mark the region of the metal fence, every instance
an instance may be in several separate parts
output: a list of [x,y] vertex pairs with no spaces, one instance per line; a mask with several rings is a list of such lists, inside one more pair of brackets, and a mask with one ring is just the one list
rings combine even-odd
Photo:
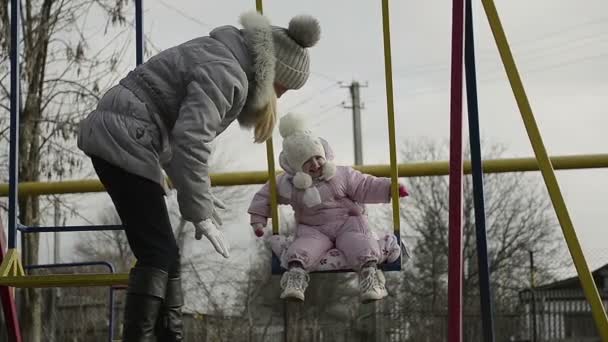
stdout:
[[[446,310],[411,309],[394,300],[387,300],[374,309],[371,305],[360,307],[359,312],[353,319],[337,320],[321,315],[300,323],[295,326],[285,323],[283,312],[273,312],[268,324],[260,325],[243,317],[230,317],[187,314],[184,318],[185,341],[280,342],[325,342],[352,342],[374,341],[381,342],[439,342],[448,340]],[[536,293],[526,292],[521,295],[520,308],[512,312],[496,312],[495,317],[495,342],[593,342],[600,341],[587,301],[580,290],[570,290]],[[51,318],[59,321],[53,333],[45,328],[44,335],[54,341],[107,341],[108,336],[107,291],[100,289],[61,289],[61,299],[54,308],[43,308],[43,326],[49,329]],[[464,312],[464,342],[476,342],[483,341],[481,318],[479,314]],[[117,293],[115,337],[120,337],[122,322],[122,293]],[[43,298],[47,298],[49,289],[41,291]],[[5,335],[0,333],[0,341],[5,341]]]
[[[521,296],[526,335],[526,341],[543,342],[548,341],[571,342],[596,342],[601,340],[592,317],[591,308],[581,289],[569,289],[565,290],[525,291]],[[608,293],[600,293],[605,307],[608,303],[606,299]]]

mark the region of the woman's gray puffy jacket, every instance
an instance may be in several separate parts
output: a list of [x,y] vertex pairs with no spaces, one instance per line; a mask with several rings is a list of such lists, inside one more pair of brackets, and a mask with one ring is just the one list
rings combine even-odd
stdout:
[[164,185],[164,177],[160,168],[165,170],[177,191],[181,215],[188,221],[198,222],[211,217],[213,208],[207,164],[210,152],[210,142],[236,119],[243,124],[249,124],[253,121],[252,116],[274,96],[274,52],[271,26],[265,17],[251,12],[241,17],[242,31],[229,25],[212,30],[209,36],[197,38],[162,52],[136,68],[103,96],[96,109],[81,122],[77,146],[87,154],[96,156],[133,173]]

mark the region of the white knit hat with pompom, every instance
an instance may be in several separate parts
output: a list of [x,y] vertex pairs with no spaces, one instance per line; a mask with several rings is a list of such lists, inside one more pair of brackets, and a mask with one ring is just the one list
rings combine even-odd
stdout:
[[323,179],[328,180],[334,176],[336,169],[332,162],[328,161],[326,155],[324,147],[320,139],[314,135],[307,127],[306,122],[303,116],[293,113],[289,113],[281,118],[279,125],[279,131],[283,139],[282,147],[284,156],[290,168],[295,174],[293,180],[295,187],[301,189],[306,189],[312,185],[312,180],[311,176],[303,172],[303,166],[306,161],[313,157],[319,156],[325,158],[326,162],[323,168]]

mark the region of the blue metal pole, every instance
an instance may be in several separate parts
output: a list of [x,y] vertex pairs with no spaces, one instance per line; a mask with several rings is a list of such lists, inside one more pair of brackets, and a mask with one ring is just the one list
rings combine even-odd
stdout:
[[143,63],[144,42],[143,35],[143,9],[142,0],[135,0],[135,12],[136,34],[136,65],[139,65]]
[[11,0],[11,49],[10,53],[11,69],[10,118],[10,135],[9,168],[9,215],[8,222],[8,249],[14,249],[16,245],[16,228],[18,220],[18,190],[18,153],[20,98],[19,46],[19,33],[20,11],[19,0]]
[[469,119],[469,130],[471,153],[476,231],[476,237],[478,260],[479,276],[480,298],[482,314],[482,321],[484,341],[489,342],[494,342],[493,306],[490,288],[486,233],[486,219],[484,201],[483,174],[481,158],[480,135],[476,79],[473,26],[472,9],[471,0],[466,0],[465,29],[465,57],[467,100]]
[[109,316],[109,328],[108,341],[111,342],[115,339],[113,339],[114,333],[114,318],[115,320],[114,314],[115,316],[114,309],[114,289],[111,285],[109,291],[109,305],[110,309]]
[[56,268],[74,267],[89,266],[106,266],[110,271],[110,273],[115,273],[114,266],[110,262],[104,261],[91,261],[87,262],[82,262],[64,263],[48,264],[28,265],[23,267],[29,269]]
[[18,225],[17,228],[22,234],[31,233],[37,233],[60,232],[72,232],[95,231],[125,230],[122,225],[96,225],[88,226],[90,225],[80,226],[54,226],[32,227]]

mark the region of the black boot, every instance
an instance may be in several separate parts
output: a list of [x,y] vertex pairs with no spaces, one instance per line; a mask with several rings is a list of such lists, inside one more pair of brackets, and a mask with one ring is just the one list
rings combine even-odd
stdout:
[[165,300],[163,304],[157,320],[155,330],[158,341],[167,342],[179,342],[183,341],[182,307],[184,303],[180,277],[170,278],[168,282]]
[[129,282],[127,292],[125,309],[123,339],[124,342],[151,342],[156,341],[154,333],[154,328],[166,291],[168,278],[168,274],[164,271],[160,269],[149,267],[135,267],[130,271]]

